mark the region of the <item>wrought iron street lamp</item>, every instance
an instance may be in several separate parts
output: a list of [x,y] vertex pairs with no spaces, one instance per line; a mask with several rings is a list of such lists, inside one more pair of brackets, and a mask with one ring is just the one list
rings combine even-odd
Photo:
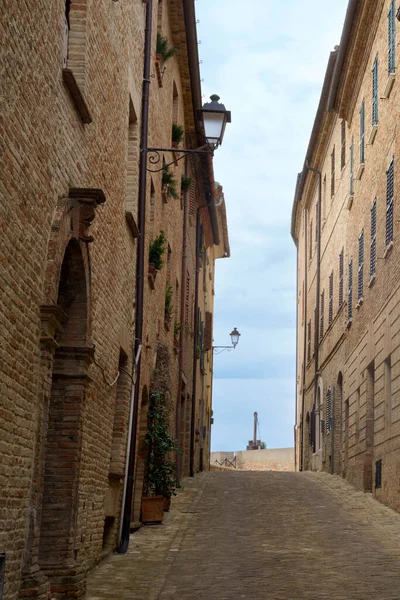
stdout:
[[232,345],[230,346],[213,346],[213,352],[216,356],[217,355],[225,351],[226,349],[229,353],[233,348],[234,350],[239,342],[239,339],[241,335],[237,329],[236,327],[235,327],[230,334]]
[[231,122],[231,112],[226,110],[225,106],[219,102],[220,99],[218,95],[210,96],[211,102],[205,103],[202,108],[197,111],[198,118],[203,122],[204,135],[207,143],[196,149],[174,148],[145,148],[141,151],[148,155],[148,162],[152,165],[158,165],[162,158],[161,154],[165,152],[169,152],[180,155],[174,158],[174,160],[155,169],[147,168],[147,171],[156,173],[184,158],[189,155],[213,155],[215,150],[221,145],[223,140],[226,124]]

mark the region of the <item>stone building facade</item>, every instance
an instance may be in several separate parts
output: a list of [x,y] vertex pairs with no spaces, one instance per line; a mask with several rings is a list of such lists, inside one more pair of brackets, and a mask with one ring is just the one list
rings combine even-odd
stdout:
[[400,469],[400,374],[399,249],[398,245],[399,201],[398,135],[396,125],[399,114],[399,90],[396,78],[399,34],[399,6],[395,0],[361,1],[350,0],[340,44],[330,55],[321,97],[303,169],[298,177],[292,215],[292,236],[297,247],[297,392],[296,461],[298,469],[317,469],[343,475],[359,489],[373,493],[380,500],[400,511],[398,480]]
[[[1,56],[2,139],[0,149],[0,387],[0,573],[5,572],[4,600],[79,597],[84,594],[86,574],[103,556],[118,545],[126,465],[134,370],[138,236],[144,235],[146,248],[142,351],[140,382],[144,397],[149,391],[160,344],[171,353],[171,393],[178,407],[179,380],[185,378],[189,397],[193,388],[194,318],[193,282],[196,278],[196,210],[205,203],[204,180],[212,177],[212,164],[195,158],[172,165],[179,189],[183,171],[194,179],[190,190],[176,200],[161,197],[161,173],[149,174],[147,181],[145,232],[138,231],[138,196],[146,3],[78,0],[53,3],[15,3],[6,1],[0,21],[0,30],[8,51]],[[186,146],[198,146],[196,111],[201,105],[198,64],[193,1],[164,0],[151,3],[153,15],[149,129],[149,145],[170,148],[172,122],[184,125]],[[208,188],[208,209],[200,211],[206,250],[210,263],[208,289],[212,297],[215,258],[229,249],[223,205],[214,208],[215,185]],[[164,267],[152,283],[148,277],[148,246],[162,229],[168,241]],[[135,475],[139,512],[133,513],[133,522],[139,521],[143,465],[140,461],[140,444],[146,425],[146,409],[140,402]],[[157,30],[167,37],[176,50],[158,79],[155,56]],[[166,289],[170,283],[174,291],[172,323],[164,324]],[[189,316],[176,350],[174,322],[180,323],[182,303]],[[186,244],[188,283],[182,280],[182,251]],[[190,428],[185,430],[189,450],[197,444]],[[189,19],[191,23],[190,40],[186,34]],[[184,422],[193,423],[188,410]],[[193,404],[199,412],[200,397]]]

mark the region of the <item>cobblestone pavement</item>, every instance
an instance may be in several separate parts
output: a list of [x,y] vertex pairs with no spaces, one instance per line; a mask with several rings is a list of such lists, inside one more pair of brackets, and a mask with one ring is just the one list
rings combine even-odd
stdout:
[[235,472],[211,472],[185,481],[185,489],[173,501],[171,509],[161,526],[144,527],[132,536],[128,555],[112,555],[89,576],[87,600],[301,600],[400,600],[400,514],[374,501],[371,496],[356,491],[339,477],[312,473]]

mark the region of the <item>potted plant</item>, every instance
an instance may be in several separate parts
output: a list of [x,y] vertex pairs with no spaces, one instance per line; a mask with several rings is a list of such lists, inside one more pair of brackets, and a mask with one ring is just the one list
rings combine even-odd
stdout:
[[183,176],[181,179],[181,192],[184,193],[188,191],[189,191],[190,188],[192,183],[192,179],[191,177],[187,177],[187,178]]
[[156,70],[159,87],[162,87],[163,70],[163,66],[165,62],[175,54],[175,48],[169,47],[167,38],[158,33],[157,35],[156,50]]
[[164,323],[167,330],[169,331],[170,327],[173,306],[172,305],[173,290],[172,286],[168,283],[166,288],[165,303]]
[[169,166],[164,165],[162,172],[162,193],[163,201],[166,203],[169,197],[176,199],[178,199],[177,183],[173,176],[172,172],[170,170]]
[[177,148],[182,141],[184,136],[184,127],[178,124],[174,123],[172,125],[172,146],[173,148]]
[[163,262],[162,258],[166,250],[166,246],[167,240],[163,231],[161,230],[159,235],[150,243],[149,252],[149,279],[152,289],[154,289],[154,285],[155,279],[157,273],[163,266]]
[[148,415],[148,426],[145,441],[147,448],[145,495],[142,499],[142,522],[161,522],[163,517],[164,497],[168,502],[180,486],[176,479],[176,465],[170,456],[179,452],[178,441],[170,434],[169,409],[166,392],[162,391],[151,391]]

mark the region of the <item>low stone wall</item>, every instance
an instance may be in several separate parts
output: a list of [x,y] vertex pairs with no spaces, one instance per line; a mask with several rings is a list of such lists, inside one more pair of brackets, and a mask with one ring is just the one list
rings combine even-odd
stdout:
[[281,471],[289,472],[294,471],[294,448],[280,448],[276,449],[254,450],[245,451],[227,452],[212,452],[210,456],[211,465],[222,463],[225,459],[232,460],[236,455],[236,468],[241,470],[256,471]]

